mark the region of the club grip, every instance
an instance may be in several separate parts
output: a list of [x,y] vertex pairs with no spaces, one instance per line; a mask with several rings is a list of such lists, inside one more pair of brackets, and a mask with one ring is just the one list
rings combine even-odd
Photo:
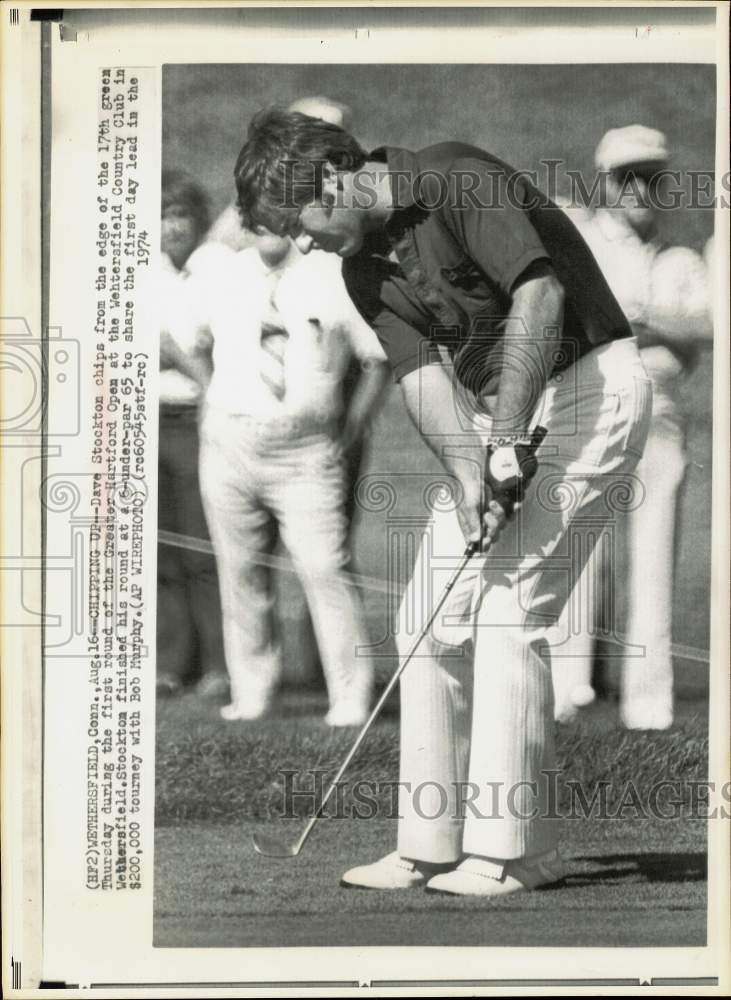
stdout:
[[[547,435],[547,428],[541,425],[536,425],[531,435],[529,445],[528,445],[531,455],[534,455]],[[468,559],[475,555],[480,550],[481,542],[473,541],[468,544],[463,553],[464,557]]]
[[547,434],[547,428],[541,425],[536,425],[531,435],[530,446],[531,450],[534,454],[540,446]]

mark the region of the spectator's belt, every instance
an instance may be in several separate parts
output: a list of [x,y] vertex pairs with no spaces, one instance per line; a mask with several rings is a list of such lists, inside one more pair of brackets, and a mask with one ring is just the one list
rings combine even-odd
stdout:
[[160,401],[160,416],[174,419],[186,417],[192,419],[197,419],[199,409],[197,404],[183,403],[170,403]]
[[[297,439],[315,434],[334,436],[338,434],[341,422],[340,418],[331,416],[319,417],[315,414],[295,415],[284,415],[259,418],[244,414],[225,414],[229,420],[234,421],[240,426],[245,428],[252,433],[262,437],[277,439]],[[213,406],[208,412],[213,416]]]

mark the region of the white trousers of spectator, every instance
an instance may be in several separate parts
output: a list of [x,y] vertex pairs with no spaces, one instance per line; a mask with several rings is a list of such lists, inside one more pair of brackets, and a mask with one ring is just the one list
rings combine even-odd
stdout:
[[[568,596],[616,500],[642,453],[650,415],[651,388],[632,338],[597,348],[549,382],[533,419],[549,431],[540,450],[539,468],[520,512],[509,522],[488,554],[469,564],[402,679],[398,851],[403,857],[432,862],[450,863],[465,853],[506,860],[534,855],[555,847],[558,824],[549,817],[554,786],[553,698],[549,644]],[[408,651],[466,546],[453,508],[434,511],[402,601],[397,641],[401,656]]]
[[361,705],[369,702],[372,680],[372,662],[357,650],[368,643],[360,597],[347,573],[349,558],[345,510],[345,476],[343,463],[333,432],[320,430],[304,431],[286,420],[258,421],[208,408],[201,427],[201,490],[216,554],[221,592],[225,657],[231,683],[233,704],[265,703],[271,698],[281,675],[280,648],[273,625],[274,591],[266,558],[273,550],[278,530],[302,582],[312,616],[331,704],[346,702]]
[[[591,685],[595,638],[597,631],[597,601],[603,584],[617,588],[626,587],[626,623],[622,640],[625,652],[621,659],[620,715],[627,728],[665,729],[673,722],[672,612],[678,493],[686,470],[683,417],[672,387],[654,380],[652,420],[644,454],[635,472],[644,489],[640,503],[618,520],[617,540],[626,550],[617,555],[617,564],[626,567],[620,582],[614,575],[612,548],[598,547],[578,586],[581,597],[576,603],[581,615],[575,629],[569,629],[567,641],[554,651],[553,672],[557,717],[572,714],[572,692]],[[617,599],[608,603],[616,608],[621,602]]]

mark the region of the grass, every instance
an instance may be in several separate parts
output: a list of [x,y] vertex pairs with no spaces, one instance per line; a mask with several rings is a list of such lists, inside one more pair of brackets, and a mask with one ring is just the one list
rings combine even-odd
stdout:
[[[306,790],[314,787],[311,771],[321,771],[331,778],[353,743],[355,730],[330,730],[320,719],[326,708],[322,695],[289,693],[281,704],[278,717],[251,723],[225,723],[218,718],[217,706],[188,696],[158,705],[156,822],[159,827],[194,821],[231,823],[283,815],[285,771],[294,772],[293,787]],[[602,703],[570,725],[557,728],[557,757],[561,775],[559,810],[569,810],[571,805],[569,782],[580,783],[589,799],[598,782],[609,782],[607,809],[617,811],[630,781],[644,804],[654,783],[664,779],[686,783],[705,780],[707,768],[707,735],[704,702],[682,702],[680,722],[668,732],[629,733],[616,726],[612,707]],[[393,710],[375,725],[346,777],[345,812],[352,808],[350,789],[361,780],[383,785],[378,796],[379,815],[389,815],[392,811],[392,791],[386,784],[398,779],[398,723]],[[312,809],[308,798],[294,799],[292,815],[305,815]],[[624,815],[633,815],[628,804]],[[686,792],[685,806],[691,805]]]
[[[156,831],[155,945],[170,947],[396,945],[685,946],[705,944],[706,873],[705,824],[698,820],[674,824],[629,821],[565,823],[560,845],[570,871],[562,887],[491,900],[428,895],[418,890],[398,893],[346,891],[339,887],[340,875],[351,866],[377,858],[395,846],[395,821],[345,821],[321,822],[300,856],[281,862],[254,854],[251,835],[272,825],[248,821],[234,825],[188,824]],[[302,823],[292,823],[293,838]],[[280,832],[287,834],[287,824],[280,821]]]
[[[251,723],[222,723],[215,705],[190,695],[158,704],[154,944],[158,947],[229,947],[385,945],[558,946],[701,946],[706,936],[706,821],[692,817],[687,794],[677,797],[684,804],[676,819],[639,818],[632,805],[620,809],[622,789],[631,781],[643,805],[654,782],[664,778],[688,783],[706,778],[707,736],[705,701],[678,703],[678,724],[664,733],[631,733],[618,729],[614,704],[592,706],[574,723],[557,729],[558,760],[566,781],[580,782],[589,798],[596,782],[612,782],[605,815],[571,820],[565,780],[558,801],[560,844],[570,872],[562,887],[490,901],[427,895],[419,891],[401,893],[345,891],[338,886],[342,872],[394,849],[396,833],[389,794],[379,796],[380,813],[374,819],[354,819],[348,793],[338,816],[321,820],[299,857],[285,862],[256,855],[250,839],[258,830],[294,840],[302,830],[303,818],[281,819],[282,791],[280,770],[291,767],[306,786],[306,771],[319,768],[331,775],[353,742],[354,731],[332,731],[323,724],[324,696],[313,692],[286,692],[273,719]],[[348,774],[349,787],[359,779],[387,782],[398,778],[398,722],[394,707],[378,721]]]

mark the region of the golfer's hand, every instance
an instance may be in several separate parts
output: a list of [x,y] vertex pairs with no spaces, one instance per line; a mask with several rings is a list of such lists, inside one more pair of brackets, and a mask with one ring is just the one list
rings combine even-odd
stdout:
[[548,432],[543,426],[537,425],[529,436],[510,443],[500,441],[488,444],[486,470],[486,489],[489,496],[498,503],[508,519],[521,508],[526,488],[537,472],[538,464],[536,453]]
[[457,508],[457,515],[466,543],[479,543],[480,551],[485,553],[498,537],[507,520],[504,510],[492,497],[488,497],[486,507],[483,512],[483,504],[485,500],[482,489],[472,482],[466,483],[462,480],[463,499]]
[[482,515],[482,528],[481,551],[486,552],[493,543],[497,540],[507,521],[507,514],[503,507],[493,498],[487,498],[486,509]]

